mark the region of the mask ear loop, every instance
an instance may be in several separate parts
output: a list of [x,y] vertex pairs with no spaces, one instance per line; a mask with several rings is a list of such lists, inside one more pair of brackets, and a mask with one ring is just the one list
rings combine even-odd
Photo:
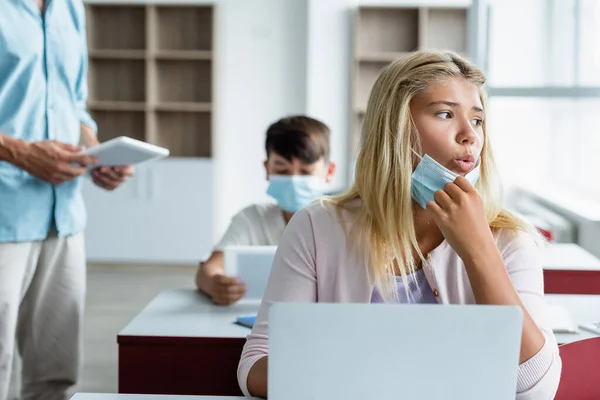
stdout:
[[412,148],[411,149],[412,153],[414,153],[414,155],[415,155],[421,160],[424,158]]
[[[410,113],[409,112],[412,129],[412,135],[411,135],[413,140],[419,149],[421,149],[421,138],[418,130],[412,116],[412,113]],[[423,156],[418,153],[412,146],[411,149],[410,149],[414,155],[416,155],[419,160],[423,160]]]

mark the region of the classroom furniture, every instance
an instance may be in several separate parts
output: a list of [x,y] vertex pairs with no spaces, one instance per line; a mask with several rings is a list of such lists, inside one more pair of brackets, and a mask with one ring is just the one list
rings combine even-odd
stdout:
[[560,346],[560,351],[562,362],[562,367],[561,380],[555,400],[591,400],[600,399],[600,337],[596,337]]
[[[545,297],[547,303],[551,305],[561,305],[566,309],[575,323],[580,324],[600,321],[600,295],[577,295],[555,294],[547,294]],[[565,344],[596,337],[598,336],[592,332],[581,329],[576,333],[556,333],[555,336],[559,344]]]
[[467,57],[467,33],[469,6],[459,1],[449,1],[443,6],[420,7],[416,6],[359,6],[355,13],[351,76],[351,93],[350,128],[351,136],[349,142],[350,160],[355,160],[356,152],[360,139],[362,124],[370,91],[382,69],[393,61],[413,51],[423,49],[439,49],[452,50]]
[[215,44],[214,35],[215,5],[204,3],[180,4],[176,1],[126,2],[111,0],[86,0],[87,35],[89,60],[88,77],[88,109],[98,125],[98,137],[101,142],[119,136],[128,136],[168,148],[171,154],[170,158],[136,169],[136,176],[116,191],[109,193],[94,186],[90,180],[84,180],[84,195],[89,213],[86,244],[88,260],[100,262],[131,262],[196,263],[210,252],[212,244],[212,206],[213,166],[212,156]]
[[247,400],[258,399],[254,398],[239,397],[237,396],[233,397],[227,396],[190,396],[168,395],[154,395],[132,394],[115,394],[93,393],[76,393],[70,400]]
[[571,244],[554,243],[548,245],[542,252],[543,260],[545,291],[548,294],[587,294],[600,295],[600,260],[596,257],[581,247],[576,244]]
[[243,301],[231,306],[215,306],[203,295],[192,289],[166,290],[161,293],[118,334],[119,359],[119,393],[194,394],[201,395],[242,395],[238,385],[236,373],[241,351],[250,329],[233,323],[238,316],[256,314],[260,305],[260,301]]
[[[119,393],[187,394],[204,395],[241,395],[236,376],[240,354],[250,329],[233,324],[237,316],[256,314],[260,303],[256,301],[243,301],[230,307],[213,305],[206,297],[191,288],[163,291],[145,307],[118,335],[119,359]],[[600,296],[584,295],[546,295],[549,304],[559,304],[565,307],[577,323],[600,321]],[[581,330],[575,334],[556,334],[557,341],[562,344],[597,336],[590,332]]]

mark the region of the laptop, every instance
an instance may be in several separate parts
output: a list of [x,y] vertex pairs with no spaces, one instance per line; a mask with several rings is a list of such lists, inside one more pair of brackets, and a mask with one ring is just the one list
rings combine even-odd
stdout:
[[269,310],[269,350],[268,391],[270,400],[383,400],[391,399],[414,400],[428,399],[485,400],[515,400],[523,311],[515,306],[441,305],[354,304],[348,303],[274,303]]
[[277,246],[229,246],[224,249],[224,269],[226,275],[235,276],[239,277],[247,286],[247,291],[244,298],[259,300],[263,297],[267,284],[271,268],[276,250]]

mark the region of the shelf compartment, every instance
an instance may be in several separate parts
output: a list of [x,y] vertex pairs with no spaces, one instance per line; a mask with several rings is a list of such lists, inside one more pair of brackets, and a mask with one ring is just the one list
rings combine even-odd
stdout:
[[154,57],[159,60],[212,60],[212,51],[208,50],[160,50],[154,53]]
[[87,10],[88,30],[88,47],[92,50],[115,50],[119,49],[138,50],[142,50],[146,48],[146,6],[104,5],[96,4],[92,5],[88,4],[86,10]]
[[146,57],[146,50],[95,50],[89,50],[88,54],[91,59],[107,59],[112,60],[116,59],[133,60],[144,60]]
[[370,92],[374,84],[381,72],[389,63],[385,62],[358,62],[358,80],[356,88],[354,110],[366,110]]
[[98,126],[98,139],[102,142],[121,136],[126,136],[145,141],[145,113],[133,111],[108,111],[92,110],[91,114]]
[[101,101],[113,101],[144,102],[146,94],[146,84],[145,80],[146,72],[146,66],[144,61],[132,60],[112,60],[96,59],[90,61],[89,68],[89,96],[90,102]]
[[364,54],[372,52],[379,53],[386,53],[409,52],[418,49],[419,31],[419,8],[397,8],[361,7],[358,11],[358,25],[357,46],[358,54]]
[[467,9],[461,8],[428,8],[424,10],[426,14],[425,23],[425,29],[424,48],[430,49],[449,50],[465,54],[467,51]]
[[358,56],[357,61],[364,62],[371,62],[380,63],[385,62],[390,63],[399,59],[411,53],[409,52],[380,52],[378,53],[372,52],[368,53],[365,53]]
[[158,30],[157,44],[159,50],[212,50],[213,34],[213,9],[209,6],[205,7],[167,6],[157,6],[156,11]]
[[212,103],[204,103],[196,102],[198,103],[184,102],[164,102],[158,104],[154,107],[156,111],[177,112],[208,112],[212,111]]
[[143,102],[114,101],[113,101],[92,101],[88,102],[87,106],[90,110],[105,111],[146,111],[146,104]]
[[200,61],[180,60],[176,61],[159,60],[155,62],[157,67],[158,103],[169,102],[200,102],[204,103],[211,102],[212,96],[211,84],[212,78],[212,63],[209,61]]
[[349,143],[349,149],[351,158],[354,162],[357,159],[359,146],[360,144],[362,132],[362,128],[364,117],[364,112],[354,112],[352,118],[352,131]]
[[164,112],[160,111],[156,113],[156,144],[169,149],[172,157],[211,157],[211,113],[169,112]]

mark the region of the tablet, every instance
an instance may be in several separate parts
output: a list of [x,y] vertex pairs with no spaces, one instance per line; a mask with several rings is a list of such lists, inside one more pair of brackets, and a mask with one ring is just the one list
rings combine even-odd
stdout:
[[95,166],[122,166],[139,164],[145,162],[164,158],[169,155],[169,150],[165,148],[127,137],[122,136],[104,142],[97,146],[86,149],[81,153],[95,156],[99,162]]
[[277,247],[275,246],[242,246],[241,245],[224,247],[224,267],[226,275],[239,277],[246,286],[246,294],[243,298],[257,300],[262,299],[267,285],[272,264]]

